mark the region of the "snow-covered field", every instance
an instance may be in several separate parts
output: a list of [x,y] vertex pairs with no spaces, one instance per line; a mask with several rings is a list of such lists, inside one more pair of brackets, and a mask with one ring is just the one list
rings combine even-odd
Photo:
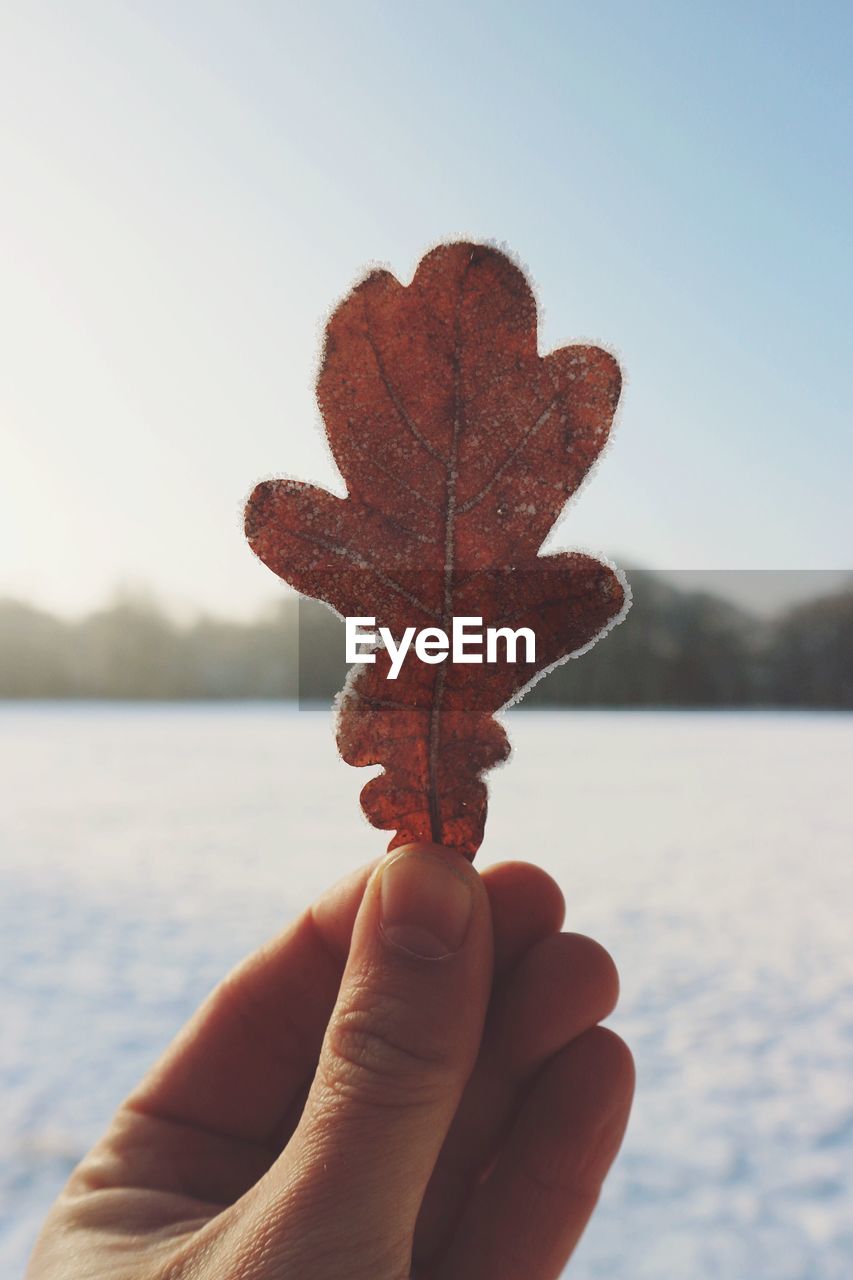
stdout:
[[[638,1061],[638,1096],[626,1143],[597,1215],[569,1271],[578,1280],[848,1280],[853,1273],[853,915],[853,716],[515,712],[509,718],[515,760],[492,776],[492,811],[481,862],[518,856],[541,862],[564,885],[571,927],[594,934],[614,953],[623,977],[623,998],[613,1024],[630,1041]],[[343,871],[381,851],[384,839],[360,820],[356,796],[367,775],[337,760],[327,714],[270,707],[5,706],[0,716],[0,1275],[18,1278],[41,1217],[75,1161],[104,1126],[114,1106],[218,977]]]

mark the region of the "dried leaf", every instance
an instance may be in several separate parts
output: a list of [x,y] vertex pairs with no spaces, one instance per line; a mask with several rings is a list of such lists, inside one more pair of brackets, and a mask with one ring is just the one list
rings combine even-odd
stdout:
[[389,847],[416,840],[433,840],[473,856],[481,842],[488,798],[481,774],[508,756],[508,739],[493,715],[549,668],[595,640],[625,612],[624,583],[613,569],[577,552],[538,557],[539,547],[606,442],[620,390],[620,372],[614,357],[595,346],[576,345],[538,356],[536,303],[522,271],[494,248],[453,242],[426,254],[408,288],[386,271],[373,271],[343,300],[329,321],[317,392],[329,443],[348,488],[346,499],[286,478],[258,484],[246,505],[246,533],[255,554],[300,592],[324,601],[346,617],[374,617],[397,638],[408,626],[450,629],[453,617],[481,617],[484,627],[530,626],[536,634],[536,663],[514,662],[425,664],[410,655],[397,681],[388,680],[389,656],[381,649],[374,665],[353,666],[339,701],[337,736],[342,758],[354,765],[382,765],[385,769],[362,789],[362,806],[373,825],[396,832]]

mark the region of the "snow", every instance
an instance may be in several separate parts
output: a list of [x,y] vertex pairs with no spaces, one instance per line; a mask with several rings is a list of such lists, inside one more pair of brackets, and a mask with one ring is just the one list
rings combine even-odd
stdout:
[[[506,717],[516,753],[510,766],[492,775],[492,810],[480,862],[515,856],[539,861],[560,880],[568,899],[568,926],[595,935],[613,952],[622,974],[623,998],[612,1024],[632,1045],[638,1064],[638,1093],[628,1137],[600,1206],[569,1270],[575,1280],[717,1280],[848,1280],[853,1262],[853,957],[848,939],[853,911],[853,820],[846,797],[853,764],[853,716],[726,713],[519,712]],[[0,1073],[0,1275],[19,1277],[38,1224],[73,1164],[103,1128],[116,1104],[226,968],[276,930],[327,883],[384,848],[383,837],[360,821],[356,797],[369,773],[347,768],[335,755],[328,713],[268,706],[7,706],[0,708],[0,761],[5,793],[0,819],[0,953],[4,990]]]

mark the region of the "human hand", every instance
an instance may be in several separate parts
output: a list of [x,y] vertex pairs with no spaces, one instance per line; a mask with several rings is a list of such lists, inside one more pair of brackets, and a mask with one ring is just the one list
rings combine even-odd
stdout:
[[634,1086],[631,1056],[620,1038],[596,1025],[616,1004],[618,976],[604,949],[581,935],[559,933],[564,911],[560,889],[543,871],[524,863],[487,867],[482,876],[460,855],[432,845],[409,846],[348,877],[224,980],[118,1112],[108,1132],[76,1169],[44,1226],[26,1280],[409,1280],[547,1280],[558,1275],[582,1232],[622,1138]]

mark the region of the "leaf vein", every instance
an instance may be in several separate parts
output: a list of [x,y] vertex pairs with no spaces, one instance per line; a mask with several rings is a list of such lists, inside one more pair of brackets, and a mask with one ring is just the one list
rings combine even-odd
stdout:
[[319,546],[342,558],[350,561],[358,567],[373,573],[379,581],[420,610],[429,617],[440,620],[441,615],[426,604],[370,561],[354,552],[348,546],[335,543],[319,535],[290,530],[290,536],[313,545]]
[[459,507],[459,515],[466,514],[473,509],[484,499],[530,441],[541,429],[549,419],[560,397],[558,392],[548,406],[525,433],[522,438],[494,473],[490,479],[480,492]]
[[373,333],[368,312],[366,299],[363,294],[363,307],[367,340],[373,354],[380,379],[400,419],[413,437],[428,453],[446,469],[448,465],[447,460],[422,433],[403,405],[389,377]]

